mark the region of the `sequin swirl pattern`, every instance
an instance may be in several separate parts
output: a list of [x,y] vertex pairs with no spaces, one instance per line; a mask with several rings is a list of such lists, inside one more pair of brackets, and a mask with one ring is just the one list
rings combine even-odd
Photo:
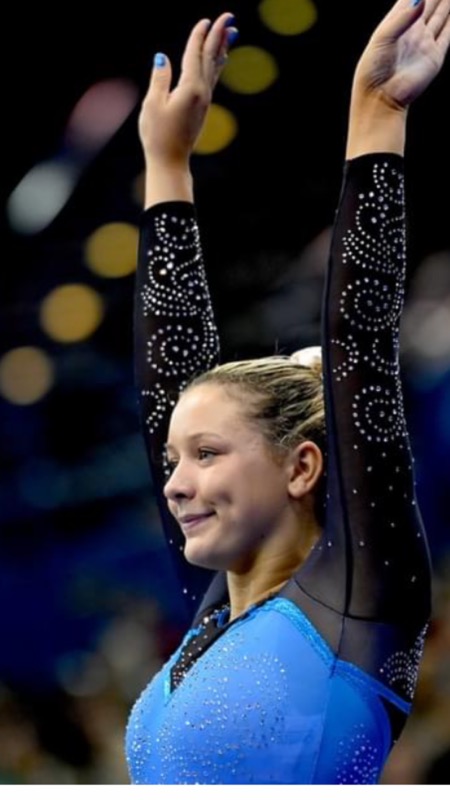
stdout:
[[399,692],[411,700],[414,696],[420,664],[423,652],[428,625],[426,625],[419,634],[409,651],[401,651],[393,653],[386,661],[379,671],[381,676],[386,683],[396,691]]
[[373,381],[353,394],[352,415],[355,429],[367,442],[380,443],[394,442],[407,436],[399,374],[399,317],[403,305],[405,272],[404,193],[403,173],[385,162],[374,164],[372,170],[372,186],[358,195],[358,205],[353,226],[344,234],[342,261],[348,272],[348,279],[341,291],[339,301],[339,312],[341,316],[341,336],[330,341],[338,356],[332,372],[335,381],[342,382],[361,364],[372,371]]
[[[146,279],[140,290],[142,314],[159,320],[159,324],[147,342],[146,364],[152,378],[151,388],[141,391],[147,403],[147,424],[150,434],[154,433],[175,404],[178,394],[186,385],[192,375],[210,369],[218,361],[219,343],[203,263],[197,223],[195,219],[163,212],[155,218],[155,244],[147,253],[148,259]],[[173,394],[167,393],[167,379],[175,381]]]
[[379,775],[380,747],[371,740],[367,735],[362,724],[358,724],[351,732],[348,738],[339,742],[339,766],[337,771],[336,780],[337,784],[368,785],[376,783]]
[[394,326],[398,320],[403,302],[406,262],[405,253],[404,216],[404,176],[386,163],[373,165],[373,188],[359,194],[359,204],[355,218],[355,227],[347,232],[343,239],[343,265],[356,267],[355,274],[342,293],[340,302],[341,312],[351,326],[360,330],[378,332]]

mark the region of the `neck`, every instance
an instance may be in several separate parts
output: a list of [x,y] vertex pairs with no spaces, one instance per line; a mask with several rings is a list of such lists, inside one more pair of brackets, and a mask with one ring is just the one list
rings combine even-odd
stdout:
[[313,546],[320,536],[321,531],[315,520],[311,520],[309,524],[302,528],[302,533],[299,537],[298,527],[289,537],[289,543],[282,537],[274,537],[275,547],[270,545],[258,553],[251,563],[238,570],[231,570],[227,572],[227,579],[230,602],[230,621],[244,613],[251,606],[271,596],[276,595],[285,584],[302,565],[307,558]]
[[240,616],[252,606],[274,595],[284,586],[287,581],[291,577],[291,573],[278,581],[272,580],[258,584],[258,582],[246,581],[245,583],[240,580],[242,576],[236,575],[232,573],[228,573],[228,585],[230,600],[230,621]]

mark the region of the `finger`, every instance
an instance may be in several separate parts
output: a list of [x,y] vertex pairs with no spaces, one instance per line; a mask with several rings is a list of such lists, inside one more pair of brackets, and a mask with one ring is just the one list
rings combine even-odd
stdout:
[[436,42],[439,47],[442,58],[443,61],[445,57],[450,48],[450,15],[449,15],[443,27],[439,33]]
[[172,70],[170,62],[167,56],[161,52],[154,55],[153,68],[151,74],[148,93],[147,97],[167,97],[170,91],[172,76]]
[[228,50],[230,45],[237,35],[237,30],[234,26],[234,15],[227,12],[218,17],[211,29],[205,42],[203,50],[203,71],[204,77],[211,89],[215,86],[221,71],[226,61]]
[[440,4],[441,0],[425,0],[424,17],[424,21],[427,22],[430,18],[434,14],[437,7]]
[[182,59],[180,81],[180,83],[187,80],[195,82],[202,80],[202,55],[204,43],[212,22],[208,19],[202,19],[194,26],[188,39]]
[[444,27],[450,14],[450,0],[439,0],[439,2],[435,2],[433,13],[428,15],[424,14],[424,18],[427,22],[427,26],[430,32],[433,34],[434,38],[437,38]]
[[424,0],[419,0],[414,3],[413,0],[398,0],[376,29],[372,38],[381,41],[396,41],[407,30],[411,27],[414,23],[424,12],[425,5]]
[[229,49],[235,42],[238,37],[239,33],[238,29],[233,26],[225,29],[223,37],[220,46],[217,58],[215,60],[218,66],[222,68],[226,61],[228,57],[228,53]]

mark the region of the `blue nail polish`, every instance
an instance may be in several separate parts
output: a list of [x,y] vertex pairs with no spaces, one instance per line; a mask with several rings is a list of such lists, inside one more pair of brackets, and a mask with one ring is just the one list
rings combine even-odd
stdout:
[[165,66],[166,60],[165,55],[161,53],[156,53],[154,57],[154,66],[160,68],[164,66]]
[[233,45],[238,38],[239,34],[238,30],[234,29],[227,32],[227,37],[228,45]]
[[233,27],[235,24],[236,20],[234,16],[232,16],[226,21],[225,26],[226,27]]
[[423,0],[411,0],[411,6],[414,7],[418,6]]

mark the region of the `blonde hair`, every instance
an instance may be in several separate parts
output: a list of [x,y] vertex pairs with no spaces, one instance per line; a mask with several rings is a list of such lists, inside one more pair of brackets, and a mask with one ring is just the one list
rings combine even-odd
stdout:
[[[305,440],[313,441],[320,449],[325,460],[326,431],[321,355],[307,358],[301,363],[301,351],[291,356],[279,355],[249,360],[230,362],[218,366],[194,378],[188,385],[185,390],[209,383],[221,385],[240,401],[243,396],[249,401],[244,408],[247,418],[258,425],[272,449],[282,454]],[[323,522],[324,479],[323,474],[316,489],[316,514],[318,521]]]

